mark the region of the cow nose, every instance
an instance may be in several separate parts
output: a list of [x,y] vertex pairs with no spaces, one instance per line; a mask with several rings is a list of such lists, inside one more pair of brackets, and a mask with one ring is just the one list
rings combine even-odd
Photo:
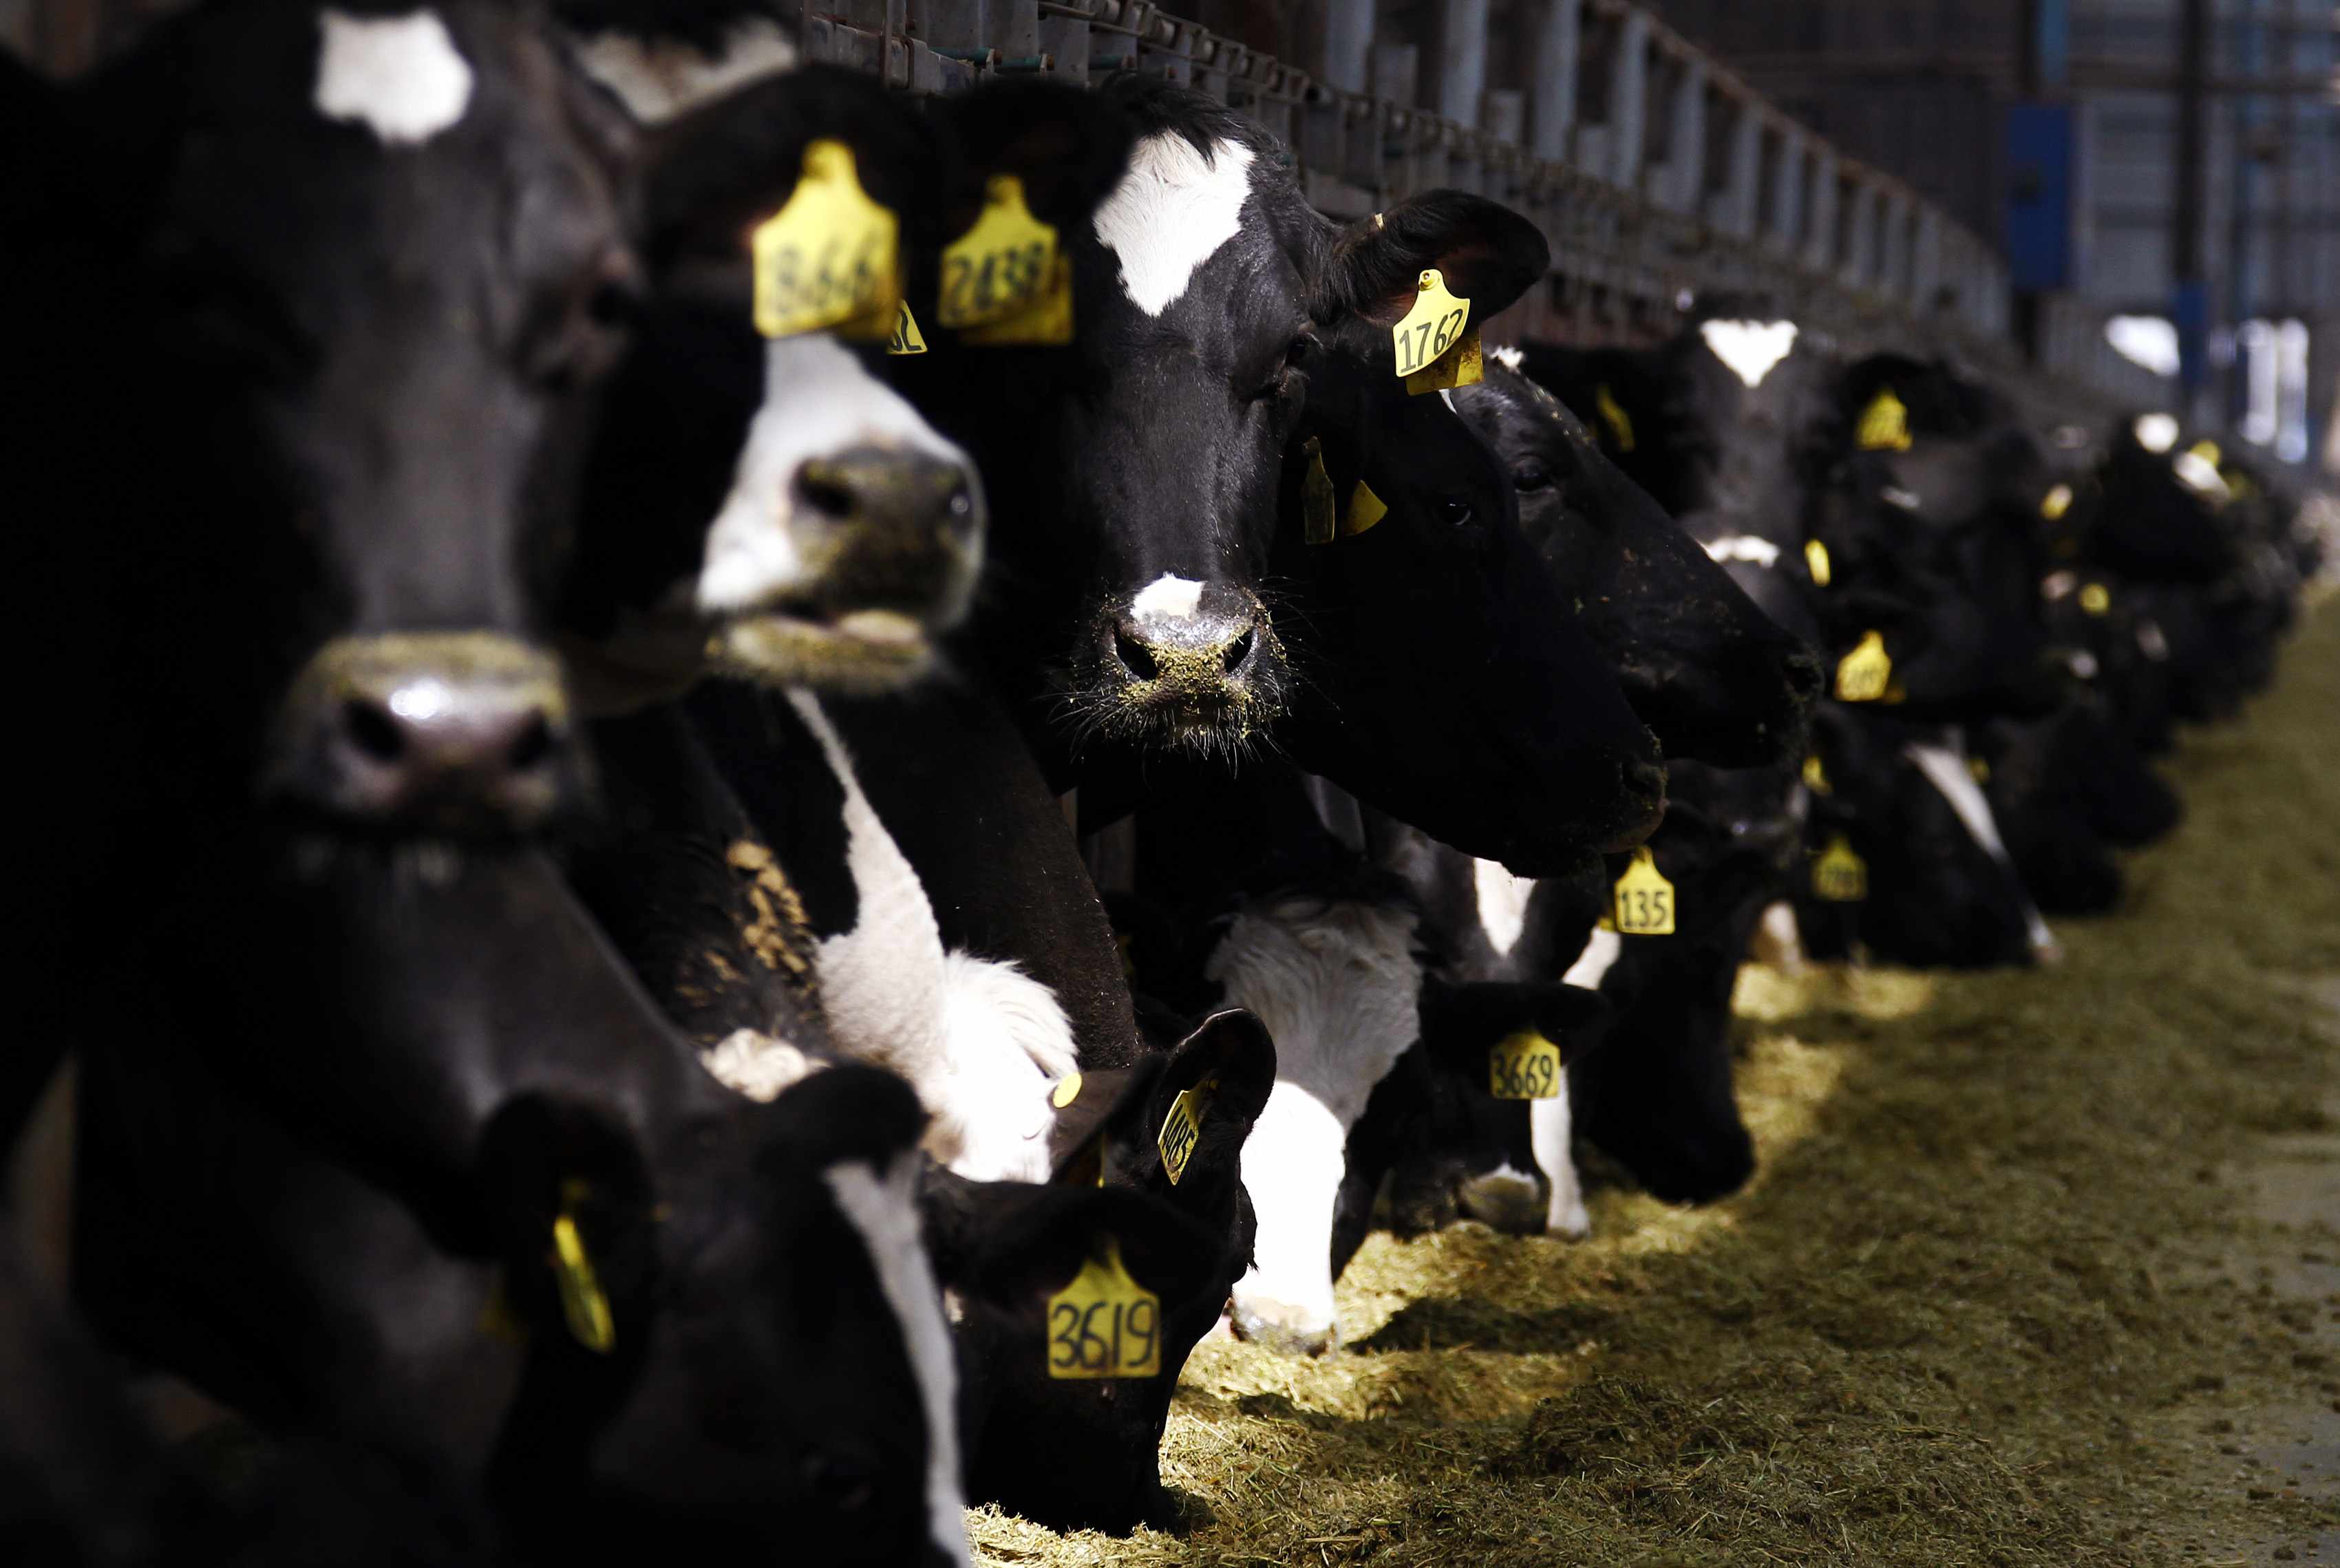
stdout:
[[1798,706],[1806,705],[1818,699],[1825,690],[1826,674],[1818,657],[1810,649],[1800,644],[1787,653],[1783,662],[1783,676]]
[[1226,584],[1205,584],[1166,576],[1138,593],[1109,624],[1111,656],[1127,680],[1165,683],[1197,695],[1248,683],[1262,674],[1270,656],[1267,614],[1257,597],[1247,589]]
[[1620,853],[1643,843],[1662,819],[1666,799],[1667,772],[1662,764],[1631,757],[1620,763],[1619,780],[1625,803],[1613,837],[1599,845],[1604,853]]
[[1287,1355],[1318,1356],[1326,1353],[1334,1343],[1335,1326],[1307,1308],[1264,1297],[1238,1296],[1233,1300],[1228,1318],[1237,1338]]
[[841,529],[880,536],[895,549],[938,545],[965,550],[982,524],[973,474],[966,464],[935,454],[868,446],[808,459],[798,468],[792,484],[793,497],[806,516]]
[[466,834],[523,833],[538,827],[571,803],[582,781],[557,662],[545,651],[492,633],[381,636],[336,639],[312,657],[292,684],[263,784],[268,794],[298,810],[368,830]]

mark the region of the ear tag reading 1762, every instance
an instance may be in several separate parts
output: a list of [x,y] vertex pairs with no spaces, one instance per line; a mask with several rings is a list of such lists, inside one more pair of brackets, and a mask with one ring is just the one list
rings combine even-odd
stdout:
[[1309,460],[1304,478],[1304,539],[1309,545],[1330,544],[1337,536],[1336,503],[1333,486],[1324,463],[1320,439],[1312,436],[1306,439],[1303,448]]
[[1858,646],[1841,659],[1836,673],[1835,696],[1844,702],[1871,702],[1885,698],[1891,677],[1891,663],[1880,632],[1872,629],[1865,633]]
[[598,1354],[609,1354],[614,1346],[614,1324],[607,1297],[601,1289],[571,1208],[584,1197],[583,1184],[573,1180],[563,1183],[563,1207],[553,1221],[554,1265],[558,1293],[567,1326],[580,1346]]
[[1387,507],[1361,478],[1353,490],[1346,514],[1340,519],[1339,533],[1344,537],[1353,537],[1369,530],[1387,514]]
[[1514,1033],[1490,1048],[1490,1092],[1494,1098],[1511,1100],[1544,1100],[1557,1097],[1563,1086],[1562,1052],[1554,1043],[1532,1031]]
[[1158,1297],[1135,1282],[1124,1267],[1117,1239],[1107,1238],[1101,1252],[1088,1260],[1068,1286],[1047,1299],[1047,1371],[1054,1379],[1089,1379],[1155,1376],[1160,1371],[1161,1321]]
[[1614,885],[1614,922],[1620,934],[1670,935],[1675,932],[1675,888],[1655,866],[1653,854],[1645,845],[1633,851],[1632,860]]
[[1206,1080],[1175,1096],[1156,1140],[1165,1172],[1175,1187],[1181,1179],[1198,1139],[1202,1124],[1217,1085],[1216,1079]]
[[1832,563],[1829,553],[1823,542],[1816,538],[1806,540],[1804,553],[1810,577],[1816,587],[1824,587],[1829,586],[1832,575]]
[[1609,385],[1604,382],[1597,386],[1595,401],[1596,410],[1611,429],[1617,448],[1621,452],[1631,453],[1635,449],[1635,438],[1632,424],[1627,412],[1615,398]]
[[1867,887],[1867,868],[1864,860],[1851,848],[1845,835],[1837,834],[1814,862],[1811,870],[1811,887],[1816,897],[1825,902],[1851,902],[1865,901]]
[[779,212],[756,228],[749,238],[754,278],[753,318],[759,332],[774,339],[833,327],[849,331],[866,325],[878,339],[889,335],[900,291],[897,262],[898,220],[868,195],[859,182],[852,153],[842,142],[823,137],[807,145],[798,186]]
[[886,345],[886,353],[897,356],[925,354],[929,350],[906,299],[897,302],[897,315],[893,332]]
[[[1410,394],[1437,390],[1433,385],[1416,386],[1413,378],[1434,368],[1434,364],[1461,343],[1470,315],[1470,301],[1449,291],[1439,269],[1423,269],[1419,277],[1417,297],[1412,308],[1392,329],[1395,357],[1395,374],[1407,380]],[[1443,385],[1468,384],[1449,380]]]
[[1906,407],[1890,389],[1879,392],[1860,415],[1857,426],[1857,444],[1862,450],[1909,450],[1912,444]]
[[[968,231],[944,249],[937,321],[945,328],[960,329],[996,326],[1033,311],[1059,282],[1056,230],[1035,218],[1027,206],[1021,179],[1002,173],[987,180],[985,208]],[[1061,281],[1068,285],[1068,271]]]

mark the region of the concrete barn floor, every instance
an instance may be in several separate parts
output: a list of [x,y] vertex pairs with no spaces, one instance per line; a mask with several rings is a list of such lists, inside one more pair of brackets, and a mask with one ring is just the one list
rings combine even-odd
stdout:
[[2114,917],[2057,924],[2070,957],[2058,972],[1746,971],[1740,983],[1741,1092],[1762,1160],[1750,1190],[1713,1208],[1686,1212],[1614,1188],[1595,1194],[1590,1242],[1512,1241],[1467,1226],[1413,1243],[1375,1237],[1342,1285],[1345,1348],[1311,1363],[1209,1340],[1189,1363],[1171,1419],[1164,1470],[1186,1514],[1181,1533],[1061,1536],[987,1510],[970,1515],[978,1562],[996,1564],[1454,1565],[1826,1563],[1962,1565],[2340,1563],[2340,613],[2327,608],[2299,630],[2278,683],[2237,725],[2190,734],[2169,767],[2190,808],[2176,836],[2131,859],[2132,895]]

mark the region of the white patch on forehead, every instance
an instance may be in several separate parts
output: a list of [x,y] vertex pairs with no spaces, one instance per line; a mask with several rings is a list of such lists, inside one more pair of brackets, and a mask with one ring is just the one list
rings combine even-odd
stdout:
[[2180,427],[2175,417],[2164,412],[2153,412],[2137,417],[2132,427],[2135,439],[2147,451],[2157,454],[2168,451],[2178,438]]
[[1758,387],[1774,367],[1790,351],[1800,329],[1790,321],[1770,321],[1710,320],[1700,324],[1700,335],[1709,348],[1750,390]]
[[1239,231],[1241,210],[1249,192],[1248,171],[1254,155],[1242,142],[1217,140],[1207,157],[1181,133],[1162,131],[1136,143],[1123,178],[1092,218],[1096,237],[1119,259],[1121,281],[1125,295],[1148,316],[1156,316],[1185,293],[1195,272]]
[[798,60],[795,44],[768,17],[749,17],[728,30],[716,54],[708,55],[688,43],[665,39],[647,41],[619,33],[601,33],[584,41],[577,52],[580,62],[588,74],[616,95],[639,123],[656,125],[754,82],[794,69]]
[[427,7],[398,17],[365,18],[328,8],[319,13],[322,41],[312,101],[319,113],[331,121],[363,123],[385,144],[419,144],[461,120],[467,109],[474,82],[472,69],[456,47],[439,15]]
[[959,464],[974,486],[974,468],[962,450],[937,433],[910,404],[871,375],[855,355],[827,334],[812,333],[771,340],[767,346],[764,399],[750,425],[730,492],[709,531],[702,567],[691,597],[699,612],[713,615],[755,610],[801,591],[821,568],[805,558],[794,528],[797,473],[805,462],[859,448],[894,449]]
[[1562,977],[1562,983],[1597,991],[1609,970],[1622,953],[1621,935],[1615,931],[1595,929],[1579,955]]
[[1516,346],[1502,345],[1494,347],[1488,350],[1492,355],[1504,369],[1520,373],[1523,364],[1523,351]]
[[1517,876],[1499,863],[1479,858],[1473,862],[1474,893],[1479,922],[1489,944],[1499,956],[1507,955],[1518,942],[1523,931],[1528,907],[1536,883],[1535,879]]
[[1703,547],[1710,558],[1719,563],[1738,561],[1753,564],[1767,569],[1776,565],[1780,550],[1775,542],[1751,535],[1733,535],[1704,542]]
[[921,1241],[914,1196],[919,1156],[912,1149],[897,1155],[884,1171],[860,1160],[829,1166],[823,1175],[842,1212],[860,1236],[875,1267],[880,1288],[895,1316],[921,1394],[927,1441],[927,1495],[930,1539],[953,1565],[968,1563],[957,1444],[955,1368],[951,1339],[936,1282]]
[[1138,618],[1185,618],[1194,616],[1204,587],[1200,582],[1165,573],[1139,592],[1132,602],[1132,612]]
[[1987,797],[1972,775],[1965,755],[1962,737],[1953,732],[1949,745],[1934,745],[1909,743],[1902,751],[1950,805],[1971,838],[2001,868],[2013,885],[2025,920],[2028,942],[2035,951],[2044,952],[2057,947],[2054,937],[2028,895],[2000,836]]

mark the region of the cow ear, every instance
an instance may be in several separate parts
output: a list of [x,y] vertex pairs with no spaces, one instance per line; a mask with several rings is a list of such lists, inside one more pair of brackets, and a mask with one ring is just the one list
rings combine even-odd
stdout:
[[1167,1300],[1190,1296],[1206,1284],[1224,1247],[1205,1228],[1159,1198],[1131,1189],[972,1181],[937,1168],[929,1172],[920,1198],[927,1246],[940,1282],[967,1299],[1008,1309],[1036,1305],[1068,1285],[1086,1262],[1117,1247],[1124,1267],[1135,1281]]
[[1330,326],[1353,318],[1378,327],[1391,327],[1413,307],[1423,270],[1436,267],[1452,292],[1471,301],[1472,321],[1482,323],[1517,300],[1550,268],[1550,250],[1542,233],[1522,215],[1501,204],[1467,192],[1440,189],[1413,197],[1344,231],[1336,241],[1322,280],[1314,316]]
[[649,1182],[636,1146],[614,1117],[600,1108],[564,1097],[533,1094],[518,1098],[500,1109],[482,1139],[478,1174],[484,1207],[501,1257],[506,1302],[524,1322],[546,1330],[561,1326],[569,1342],[600,1355],[613,1350],[628,1307],[646,1297],[654,1267]]
[[990,178],[1011,174],[1022,182],[1026,205],[1036,218],[1062,231],[1083,226],[1121,178],[1135,133],[1125,113],[1106,97],[1062,84],[1006,83],[934,101],[933,111],[944,143],[955,148],[958,161],[950,189],[941,196],[940,232],[956,236],[970,227],[982,212]]

